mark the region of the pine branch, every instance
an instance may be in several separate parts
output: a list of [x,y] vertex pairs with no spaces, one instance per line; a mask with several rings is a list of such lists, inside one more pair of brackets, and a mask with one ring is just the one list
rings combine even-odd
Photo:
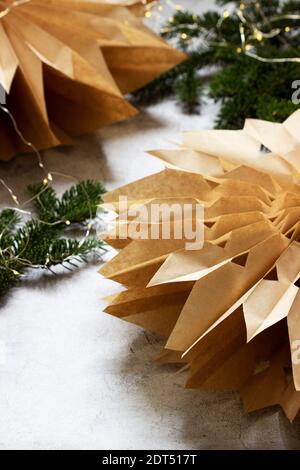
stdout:
[[97,208],[102,201],[101,196],[105,191],[101,183],[88,180],[72,187],[64,193],[59,206],[59,213],[72,223],[83,223],[85,220],[94,218],[96,215]]
[[[89,254],[102,248],[104,243],[93,236],[86,237],[86,226],[96,215],[97,209],[102,202],[101,195],[106,191],[100,183],[91,181],[84,181],[66,191],[60,200],[52,187],[42,184],[28,186],[28,192],[33,199],[33,204],[36,211],[36,217],[26,222],[22,222],[19,216],[15,211],[6,209],[0,212],[0,296],[4,295],[10,288],[16,285],[27,268],[40,267],[50,270],[53,266],[61,265],[68,269],[78,266],[78,262],[87,261]],[[82,240],[65,237],[65,233],[79,224],[82,226]]]
[[18,214],[12,209],[6,209],[1,212],[0,213],[0,233],[4,230],[10,231],[14,229],[16,225],[20,222],[20,218]]
[[11,288],[15,286],[18,280],[18,275],[14,274],[11,270],[4,268],[0,265],[0,298],[6,294]]
[[197,72],[194,68],[190,68],[177,79],[174,85],[174,90],[176,94],[177,99],[183,103],[184,110],[188,113],[192,113],[197,111],[201,104],[201,97],[203,89],[203,84],[201,79],[197,76]]

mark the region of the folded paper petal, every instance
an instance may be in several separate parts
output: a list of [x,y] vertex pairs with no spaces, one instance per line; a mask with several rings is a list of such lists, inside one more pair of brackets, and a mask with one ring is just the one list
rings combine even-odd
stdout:
[[[150,209],[152,203],[162,202],[177,203],[180,207],[194,199],[204,206],[204,243],[202,249],[188,250],[184,239],[141,239],[125,230],[137,218],[128,217],[127,225],[116,219],[116,230],[107,234],[107,241],[121,251],[100,272],[126,286],[127,290],[118,296],[106,311],[111,314],[155,332],[166,338],[166,347],[158,359],[158,363],[179,363],[189,369],[187,383],[188,388],[238,390],[247,412],[279,404],[290,420],[294,419],[300,408],[300,217],[299,138],[300,112],[296,112],[283,125],[256,120],[247,120],[242,131],[202,131],[184,134],[183,143],[178,149],[150,151],[152,155],[166,163],[167,168],[156,175],[152,175],[113,191],[105,196],[105,200],[124,219],[124,208],[119,203],[120,195],[128,198],[127,217],[134,204]],[[152,218],[142,221],[147,224],[142,233],[151,233]]]

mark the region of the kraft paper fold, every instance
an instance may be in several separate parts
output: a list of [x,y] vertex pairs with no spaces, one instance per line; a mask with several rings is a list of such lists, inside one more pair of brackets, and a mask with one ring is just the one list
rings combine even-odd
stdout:
[[[290,420],[294,419],[300,408],[300,177],[299,169],[300,153],[300,111],[296,111],[283,125],[256,120],[247,120],[241,131],[201,131],[184,134],[182,144],[175,150],[155,150],[150,153],[167,164],[165,170],[115,190],[105,196],[106,203],[124,218],[124,207],[119,206],[119,196],[128,197],[128,212],[135,204],[149,208],[156,202],[175,202],[180,205],[192,200],[202,204],[204,210],[202,220],[204,235],[203,248],[196,250],[187,250],[185,240],[141,240],[138,235],[130,235],[126,229],[128,225],[116,218],[115,231],[107,232],[107,241],[120,249],[119,254],[99,271],[104,275],[123,284],[127,289],[114,299],[107,312],[157,333],[166,338],[166,346],[157,360],[160,363],[179,363],[188,374],[186,386],[190,388],[238,390],[247,412],[279,404]],[[154,221],[145,219],[143,233],[150,233]],[[140,219],[128,214],[127,224],[138,223]]]
[[[106,1],[93,2],[86,0],[32,0],[12,6],[12,0],[8,0],[4,3],[11,7],[10,11],[0,19],[0,84],[7,94],[6,105],[13,115],[24,137],[38,148],[45,148],[61,144],[69,144],[72,137],[136,115],[137,111],[124,99],[123,95],[139,88],[185,59],[184,55],[174,49],[144,26],[142,20],[135,16],[127,7],[139,7],[139,2],[123,2],[124,6]],[[0,131],[1,141],[0,160],[7,160],[20,151],[28,151],[17,135],[8,116],[0,110]]]

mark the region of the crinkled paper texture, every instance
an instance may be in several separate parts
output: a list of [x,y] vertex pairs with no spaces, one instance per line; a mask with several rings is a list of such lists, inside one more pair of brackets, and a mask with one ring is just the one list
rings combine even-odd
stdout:
[[198,250],[186,250],[185,240],[144,240],[124,235],[124,224],[117,224],[118,238],[106,233],[106,241],[119,250],[118,254],[99,271],[105,276],[123,285],[126,289],[112,298],[106,312],[150,330],[166,338],[165,348],[157,360],[162,363],[178,363],[188,370],[187,388],[239,390],[246,412],[280,404],[290,420],[294,419],[300,407],[300,238],[300,110],[282,124],[249,119],[242,130],[235,131],[217,130],[184,133],[181,146],[174,150],[151,151],[152,155],[164,161],[167,169],[106,194],[105,201],[118,211],[119,195],[128,196],[129,205],[166,201],[181,203],[192,200],[200,202],[204,205],[204,246]]
[[[128,8],[106,1],[93,2],[86,0],[32,0],[13,8],[0,21],[0,85],[7,94],[7,104],[25,138],[40,149],[71,142],[72,137],[135,115],[137,111],[124,99],[123,95],[137,89],[182,61],[185,57],[144,26],[141,19],[137,18]],[[8,116],[0,110],[0,160],[6,160],[21,151],[28,150],[18,137]],[[130,1],[122,2],[130,7],[139,6],[137,2]],[[13,2],[7,1],[8,6]]]

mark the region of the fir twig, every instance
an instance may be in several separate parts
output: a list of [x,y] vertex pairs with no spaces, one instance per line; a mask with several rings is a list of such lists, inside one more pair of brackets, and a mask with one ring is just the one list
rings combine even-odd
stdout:
[[[92,236],[87,237],[87,226],[96,215],[97,209],[102,202],[101,195],[106,191],[100,183],[89,180],[78,184],[67,190],[60,199],[53,188],[48,185],[39,184],[28,186],[28,192],[31,197],[36,212],[35,217],[26,222],[22,222],[17,212],[6,208],[0,212],[0,296],[4,295],[8,290],[16,284],[26,269],[40,267],[51,271],[54,266],[61,265],[68,269],[76,267],[79,263],[87,260],[90,253],[103,247],[103,242]],[[79,240],[72,238],[66,238],[65,233],[79,224],[82,228],[83,238]]]

